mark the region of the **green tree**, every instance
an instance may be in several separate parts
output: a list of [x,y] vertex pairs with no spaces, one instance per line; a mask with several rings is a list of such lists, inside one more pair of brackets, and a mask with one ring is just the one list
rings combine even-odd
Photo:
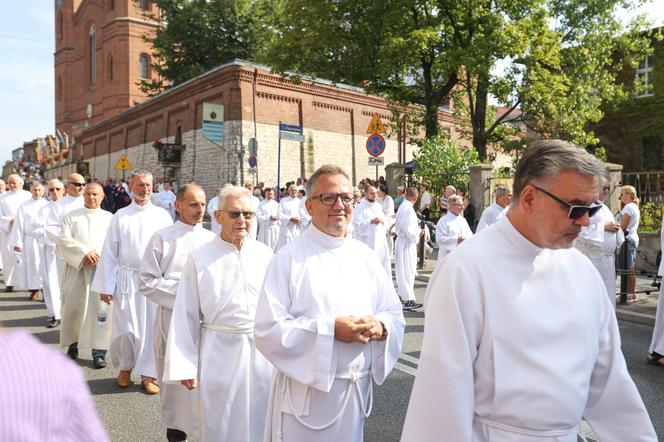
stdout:
[[418,150],[414,157],[414,173],[430,185],[430,192],[437,202],[443,185],[451,185],[468,189],[469,183],[469,169],[471,165],[476,164],[479,160],[477,152],[471,148],[463,148],[459,146],[447,135],[442,133],[433,137],[420,140]]
[[254,60],[261,57],[260,52],[271,44],[269,39],[273,36],[274,19],[279,3],[275,0],[152,0],[158,9],[161,25],[154,38],[146,38],[154,47],[153,71],[156,75],[151,80],[142,80],[140,86],[143,91],[152,95],[188,80],[235,58]]

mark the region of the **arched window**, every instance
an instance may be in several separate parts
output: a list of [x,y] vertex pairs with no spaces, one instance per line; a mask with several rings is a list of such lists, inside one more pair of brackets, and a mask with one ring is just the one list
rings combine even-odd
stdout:
[[113,81],[114,73],[113,59],[112,55],[109,55],[108,58],[108,64],[107,66],[109,83]]
[[150,63],[149,58],[146,54],[141,54],[139,57],[139,79],[149,79],[150,70],[149,67]]
[[90,65],[89,63],[90,69],[90,85],[96,85],[96,32],[95,27],[93,24],[90,29],[89,36],[89,57]]
[[64,35],[64,19],[63,12],[59,10],[58,19],[58,40],[62,40]]
[[56,91],[57,101],[62,101],[63,92],[62,85],[62,78],[60,77],[57,78]]

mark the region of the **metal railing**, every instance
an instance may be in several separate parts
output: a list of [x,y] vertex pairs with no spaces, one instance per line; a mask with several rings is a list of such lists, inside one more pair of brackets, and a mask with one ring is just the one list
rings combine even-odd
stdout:
[[636,189],[640,204],[641,218],[639,231],[657,231],[661,226],[662,217],[664,213],[664,171],[649,171],[647,172],[630,172],[622,174],[622,185],[631,185]]

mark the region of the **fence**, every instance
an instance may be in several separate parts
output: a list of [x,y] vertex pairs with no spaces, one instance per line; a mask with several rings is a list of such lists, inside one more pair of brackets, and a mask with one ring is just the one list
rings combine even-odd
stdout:
[[641,218],[639,231],[648,232],[655,232],[660,229],[664,210],[664,171],[652,171],[648,172],[631,172],[622,174],[622,185],[631,185],[636,189],[640,204]]

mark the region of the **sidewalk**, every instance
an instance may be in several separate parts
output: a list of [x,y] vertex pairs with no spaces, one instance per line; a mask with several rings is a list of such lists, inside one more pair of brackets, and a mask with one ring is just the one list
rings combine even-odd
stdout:
[[[654,326],[659,292],[657,288],[652,285],[653,281],[652,277],[637,274],[637,282],[636,286],[637,294],[637,299],[626,305],[617,305],[616,314],[618,319],[628,321]],[[416,280],[427,283],[437,264],[437,250],[435,250],[431,257],[425,263],[423,269],[419,270]],[[617,282],[618,291],[620,288],[620,278]]]

